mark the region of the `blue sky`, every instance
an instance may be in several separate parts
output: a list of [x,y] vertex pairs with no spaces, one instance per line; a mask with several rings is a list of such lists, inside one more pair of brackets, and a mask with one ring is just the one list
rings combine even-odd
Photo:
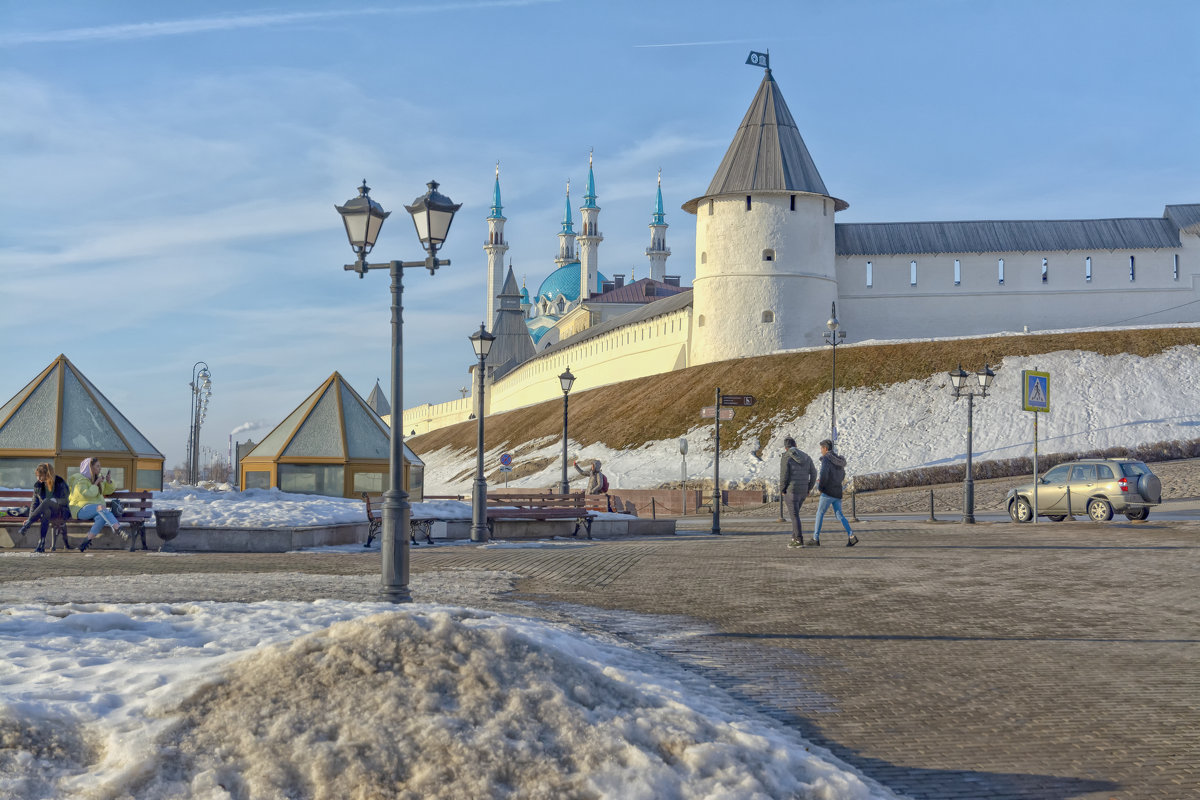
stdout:
[[483,318],[486,217],[499,160],[510,259],[532,291],[553,268],[566,179],[572,179],[572,207],[581,205],[589,149],[594,149],[604,272],[644,275],[657,169],[661,167],[671,250],[668,271],[694,277],[694,220],[678,207],[704,192],[762,76],[744,62],[748,51],[770,49],[772,69],[830,192],[851,204],[838,221],[1150,217],[1169,203],[1200,202],[1199,3],[921,0],[914,2],[592,2],[430,2],[365,5],[301,2],[268,7],[226,2],[1,2],[0,11],[0,403],[63,352],[176,464],[184,458],[192,364],[203,359],[213,370],[213,397],[201,443],[224,451],[231,431],[249,423],[263,426],[238,436],[259,439],[336,369],[364,396],[390,371],[388,280],[381,271],[362,279],[341,269],[352,258],[333,205],[351,198],[363,177],[392,215],[372,256],[410,260],[424,256],[402,207],[433,177],[462,205],[443,253],[453,263],[435,275],[413,270],[405,278],[405,406],[456,398],[473,357],[467,337]]

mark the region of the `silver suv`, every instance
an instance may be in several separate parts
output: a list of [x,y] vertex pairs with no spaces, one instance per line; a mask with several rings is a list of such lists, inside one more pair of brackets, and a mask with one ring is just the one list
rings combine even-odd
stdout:
[[[1085,459],[1059,465],[1047,471],[1037,483],[1037,514],[1060,522],[1070,514],[1086,514],[1091,520],[1099,522],[1111,520],[1114,512],[1123,513],[1129,520],[1143,520],[1148,517],[1150,506],[1161,503],[1161,482],[1143,462],[1130,459]],[[1027,485],[1010,490],[1006,502],[1008,513],[1015,522],[1031,522],[1033,518],[1033,485]]]

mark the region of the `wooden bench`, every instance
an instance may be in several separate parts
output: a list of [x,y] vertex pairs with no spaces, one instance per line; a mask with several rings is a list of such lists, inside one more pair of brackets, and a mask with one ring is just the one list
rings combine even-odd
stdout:
[[[383,495],[379,493],[371,494],[363,491],[362,495],[366,508],[366,513],[368,525],[368,537],[364,547],[369,548],[375,538],[380,535],[382,523],[382,511]],[[410,544],[417,545],[417,536],[419,532],[428,544],[433,544],[431,533],[433,523],[438,520],[431,518],[413,518],[410,514]],[[425,496],[425,500],[463,500],[462,495],[448,496],[431,496]]]
[[540,521],[556,519],[574,519],[576,523],[572,536],[577,536],[581,524],[585,527],[588,540],[592,538],[591,533],[592,522],[595,512],[589,509],[589,499],[585,494],[506,493],[486,495],[486,511],[489,539],[494,538],[494,521],[498,519],[511,519]]
[[[109,495],[106,499],[115,499],[121,502],[125,510],[118,520],[129,524],[129,551],[136,550],[139,537],[143,551],[148,549],[145,536],[145,524],[152,516],[152,493],[148,491],[122,490]],[[67,533],[87,534],[95,521],[59,518],[50,521],[51,551],[57,550],[60,536],[65,548],[71,549]],[[0,490],[0,508],[27,508],[31,504],[33,494],[31,490]],[[28,512],[20,516],[8,515],[0,516],[0,526],[12,529],[19,527],[28,519]],[[32,531],[41,523],[36,523],[28,529]]]

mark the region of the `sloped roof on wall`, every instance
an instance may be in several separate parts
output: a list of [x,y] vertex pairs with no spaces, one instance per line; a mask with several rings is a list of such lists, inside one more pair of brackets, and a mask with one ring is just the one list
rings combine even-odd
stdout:
[[835,225],[837,255],[872,255],[1012,252],[1037,252],[1168,248],[1180,246],[1179,227],[1166,217],[1092,220],[919,222],[897,223],[839,223]]
[[[772,191],[806,193],[830,196],[769,68],[704,196],[708,197],[726,194],[748,194],[758,191]],[[693,214],[701,198],[696,198],[684,204],[683,209]],[[836,211],[849,207],[845,201],[834,198]]]
[[18,393],[0,408],[0,450],[34,450],[52,457],[66,451],[84,451],[97,454],[112,453],[146,458],[163,459],[162,455],[136,428],[66,357],[61,354]]
[[[244,459],[301,462],[316,459],[339,459],[344,462],[365,461],[387,461],[389,457],[390,431],[380,418],[339,373],[335,372],[265,437]],[[404,457],[409,463],[423,465],[421,459],[405,446]]]
[[658,316],[685,308],[692,303],[692,289],[688,288],[675,295],[659,299],[582,331],[552,345],[540,352],[538,356],[555,354],[562,349],[610,332],[623,326],[652,319]]
[[1200,204],[1184,204],[1182,205],[1166,205],[1164,212],[1164,216],[1169,219],[1181,230],[1190,234],[1200,234]]

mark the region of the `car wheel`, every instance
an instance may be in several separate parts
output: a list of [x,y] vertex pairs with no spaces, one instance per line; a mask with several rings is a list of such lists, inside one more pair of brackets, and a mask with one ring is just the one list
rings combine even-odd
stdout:
[[1089,501],[1087,505],[1087,512],[1091,520],[1098,522],[1105,522],[1112,519],[1113,513],[1111,505],[1105,500],[1096,498]]
[[1066,519],[1066,515],[1048,515],[1048,518],[1052,521],[1057,522],[1061,522]]
[[1132,521],[1141,521],[1147,519],[1150,511],[1149,507],[1141,507],[1139,508],[1131,508],[1125,512],[1125,516]]
[[1032,521],[1033,511],[1028,501],[1021,497],[1017,497],[1010,505],[1009,510],[1010,516],[1014,522],[1023,523],[1027,523]]

